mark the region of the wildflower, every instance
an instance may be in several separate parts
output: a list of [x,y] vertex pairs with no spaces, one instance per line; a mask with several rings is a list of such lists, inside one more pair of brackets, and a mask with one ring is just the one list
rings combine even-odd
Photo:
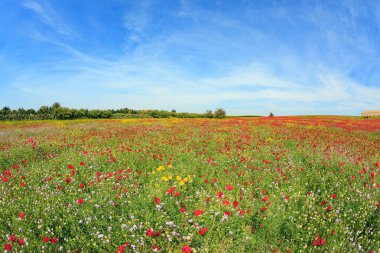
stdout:
[[19,212],[18,217],[22,219],[23,219],[25,215],[24,212]]
[[180,210],[180,212],[185,213],[186,212],[186,208],[182,207]]
[[194,216],[196,216],[196,217],[204,213],[202,212],[204,211],[202,211],[198,209],[194,211]]
[[12,249],[12,248],[11,244],[8,243],[4,245],[4,249],[7,251],[11,251]]
[[160,198],[156,197],[155,196],[154,201],[156,205],[160,204],[161,201]]
[[10,234],[9,239],[10,242],[14,242],[16,238],[15,235],[11,235]]
[[47,243],[51,240],[46,236],[43,237],[43,242],[46,243]]
[[20,246],[23,246],[25,243],[24,239],[20,238],[19,240],[18,238],[18,242]]
[[54,238],[50,238],[52,239],[50,240],[52,244],[54,244],[58,242],[58,238],[56,237],[52,237]]
[[208,230],[207,227],[203,227],[199,232],[199,233],[202,237]]
[[186,245],[182,247],[182,252],[185,253],[191,253],[191,247]]
[[85,201],[81,198],[80,197],[77,201],[77,204],[82,205],[84,202]]
[[334,199],[338,196],[336,194],[332,194],[332,199]]
[[233,190],[233,186],[232,185],[228,185],[227,184],[226,189],[229,191]]

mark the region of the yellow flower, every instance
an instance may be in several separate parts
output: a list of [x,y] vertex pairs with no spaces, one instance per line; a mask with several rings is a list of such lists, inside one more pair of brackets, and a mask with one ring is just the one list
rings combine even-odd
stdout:
[[168,181],[168,178],[165,176],[163,176],[162,179],[164,181]]
[[180,181],[179,185],[181,186],[185,184],[185,182],[184,181]]
[[168,168],[172,168],[173,167],[170,163],[168,166]]
[[168,178],[170,180],[172,180],[172,175],[169,175]]
[[180,176],[176,176],[177,181],[180,181],[182,178]]
[[156,174],[156,171],[152,171],[152,174]]
[[188,178],[186,176],[183,180],[184,182],[188,182]]
[[161,164],[157,169],[157,171],[160,171],[165,169]]

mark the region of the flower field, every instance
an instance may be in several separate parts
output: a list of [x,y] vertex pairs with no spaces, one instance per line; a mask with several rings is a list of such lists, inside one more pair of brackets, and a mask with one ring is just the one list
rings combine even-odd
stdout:
[[6,122],[0,123],[0,244],[5,252],[307,252],[380,252],[380,118],[366,119],[343,117],[276,117],[272,118],[232,118],[223,120],[207,119],[148,119]]

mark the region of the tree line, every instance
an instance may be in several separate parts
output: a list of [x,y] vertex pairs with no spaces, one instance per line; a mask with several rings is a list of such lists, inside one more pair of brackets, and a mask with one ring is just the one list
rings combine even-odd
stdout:
[[226,113],[224,109],[216,109],[215,111],[207,110],[204,114],[183,112],[177,112],[174,110],[170,111],[162,110],[136,110],[127,108],[115,109],[99,110],[75,109],[63,107],[57,102],[50,106],[41,106],[38,110],[21,108],[12,110],[10,107],[6,106],[0,110],[0,120],[52,120],[57,119],[61,120],[80,119],[92,119],[127,118],[200,118],[226,118]]

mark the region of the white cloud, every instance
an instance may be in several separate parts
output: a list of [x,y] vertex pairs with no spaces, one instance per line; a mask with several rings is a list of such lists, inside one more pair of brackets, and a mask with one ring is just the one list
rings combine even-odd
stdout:
[[65,23],[60,17],[58,13],[47,3],[43,5],[42,5],[34,1],[24,1],[21,6],[32,11],[40,17],[41,21],[52,28],[60,34],[65,35],[70,35],[71,32],[69,28]]

